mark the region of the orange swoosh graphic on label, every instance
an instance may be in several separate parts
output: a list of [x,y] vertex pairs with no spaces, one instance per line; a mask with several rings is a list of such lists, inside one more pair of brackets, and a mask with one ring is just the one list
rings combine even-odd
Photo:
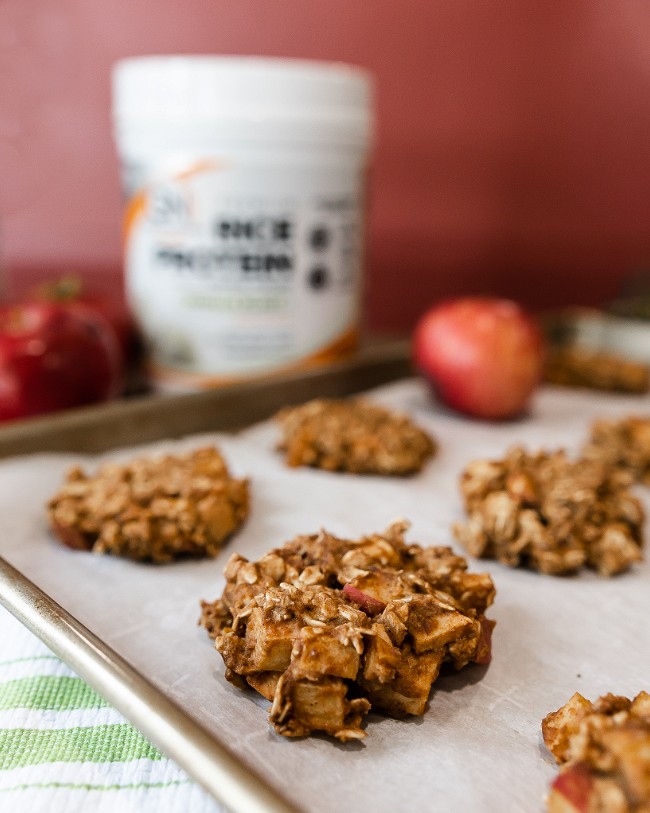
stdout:
[[[132,195],[125,205],[123,218],[122,235],[123,245],[126,245],[138,222],[144,215],[146,211],[149,195],[148,187],[144,187]],[[222,169],[225,165],[223,161],[215,159],[207,159],[196,162],[184,170],[171,177],[171,181],[182,182],[205,172]]]

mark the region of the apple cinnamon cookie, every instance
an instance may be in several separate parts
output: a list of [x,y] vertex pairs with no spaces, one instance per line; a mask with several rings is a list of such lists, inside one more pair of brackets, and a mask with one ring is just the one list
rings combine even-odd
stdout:
[[444,663],[458,670],[472,663],[489,663],[493,622],[484,617],[496,594],[489,574],[468,574],[466,561],[447,547],[423,548],[403,540],[409,523],[397,521],[384,532],[353,541],[332,536],[326,532],[298,537],[254,563],[234,553],[225,569],[226,585],[220,600],[202,603],[201,624],[207,629],[226,665],[226,678],[238,686],[250,686],[272,702],[270,721],[277,732],[290,738],[323,731],[343,741],[363,738],[362,720],[371,708],[391,716],[422,715],[432,687]]
[[542,724],[542,732],[546,746],[561,766],[560,773],[553,783],[548,799],[548,813],[648,813],[650,809],[650,695],[643,690],[632,701],[625,697],[608,694],[592,703],[577,692],[560,710],[547,715]]
[[51,528],[60,541],[72,548],[160,563],[183,557],[214,557],[225,542],[242,524],[248,515],[249,505],[248,481],[233,479],[223,458],[215,448],[206,447],[181,455],[168,455],[156,458],[139,457],[126,464],[107,463],[92,476],[77,466],[68,473],[65,483],[49,502],[47,509]]
[[335,400],[317,399],[296,407],[283,409],[276,417],[282,429],[282,438],[278,448],[286,454],[286,462],[290,467],[304,466],[357,474],[408,475],[420,471],[425,462],[434,454],[436,447],[434,440],[407,417],[360,399],[350,400]]
[[641,559],[642,533],[644,514],[640,501],[630,493],[631,476],[620,469],[612,468],[601,461],[584,459],[570,460],[563,451],[530,453],[517,446],[501,460],[478,460],[471,463],[461,475],[461,490],[468,518],[452,526],[455,537],[473,556],[496,559],[507,566],[527,565],[545,574],[562,574],[575,571],[584,565],[594,568],[602,575],[609,576],[622,572]]
[[601,461],[606,465],[619,467],[629,472],[636,481],[650,484],[650,418],[633,416],[622,419],[601,419],[594,422],[591,428],[590,436],[582,452],[586,458]]

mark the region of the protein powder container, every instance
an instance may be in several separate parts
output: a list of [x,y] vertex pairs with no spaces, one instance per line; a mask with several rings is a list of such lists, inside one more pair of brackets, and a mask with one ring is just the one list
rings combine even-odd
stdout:
[[345,64],[269,58],[201,56],[149,56],[120,60],[113,72],[114,124],[126,195],[124,249],[127,297],[147,345],[152,382],[164,389],[195,389],[264,372],[311,366],[349,354],[357,345],[360,315],[365,179],[373,128],[371,78],[365,70]]

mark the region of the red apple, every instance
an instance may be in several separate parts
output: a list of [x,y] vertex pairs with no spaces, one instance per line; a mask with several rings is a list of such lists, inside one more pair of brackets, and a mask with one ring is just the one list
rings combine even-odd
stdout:
[[80,303],[59,304],[38,302],[8,306],[0,309],[0,420],[9,420],[102,401],[119,394],[122,382],[122,360],[118,342],[109,323],[101,314]]
[[87,285],[82,275],[71,273],[38,285],[30,292],[29,299],[61,304],[82,303],[99,312],[110,324],[116,336],[126,364],[136,361],[139,351],[139,340],[136,328],[125,301],[121,286],[114,286],[114,291],[103,290]]
[[541,331],[534,319],[513,301],[488,297],[467,297],[444,302],[426,312],[416,326],[413,346],[415,363],[431,384],[441,401],[455,410],[480,418],[501,419],[515,417],[525,409],[541,378],[544,358],[544,342]]
[[561,771],[553,783],[548,801],[548,813],[589,813],[593,789],[593,777],[588,767],[580,763],[576,763]]
[[342,592],[348,600],[358,605],[366,613],[371,616],[377,615],[383,611],[386,606],[385,603],[355,587],[348,583],[344,585]]

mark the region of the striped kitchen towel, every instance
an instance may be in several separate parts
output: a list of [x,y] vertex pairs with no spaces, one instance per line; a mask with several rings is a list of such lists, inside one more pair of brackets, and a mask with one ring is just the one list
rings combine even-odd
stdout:
[[117,712],[4,609],[0,608],[0,795],[0,810],[15,813],[80,813],[89,811],[131,813],[226,813],[223,809],[173,762],[165,757]]

